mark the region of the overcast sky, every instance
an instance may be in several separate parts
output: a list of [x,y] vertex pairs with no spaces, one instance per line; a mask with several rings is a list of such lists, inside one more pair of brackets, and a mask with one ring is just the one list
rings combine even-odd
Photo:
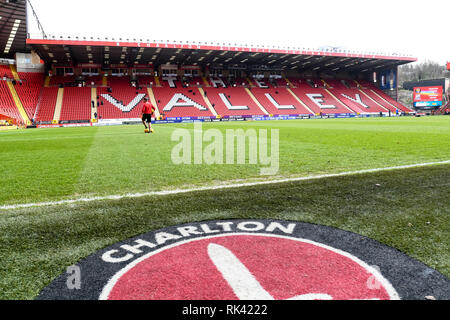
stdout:
[[[118,1],[92,0],[63,1],[59,0],[30,0],[47,34],[134,38],[141,38],[154,40],[199,41],[302,47],[336,46],[354,50],[411,54],[420,61],[430,60],[443,64],[450,59],[450,0],[429,0],[425,1],[409,0],[310,0],[306,1],[294,0],[229,0],[225,1],[203,0],[168,0],[164,1],[138,0]],[[30,33],[39,32],[34,24],[30,24]]]

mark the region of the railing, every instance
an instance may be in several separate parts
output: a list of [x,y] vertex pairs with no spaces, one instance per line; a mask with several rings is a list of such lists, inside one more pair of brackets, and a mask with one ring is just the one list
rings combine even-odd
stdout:
[[203,41],[175,40],[164,40],[146,39],[143,37],[132,38],[116,37],[110,37],[78,35],[61,35],[47,34],[45,37],[41,34],[34,34],[27,34],[30,39],[62,40],[77,41],[96,41],[119,42],[155,43],[161,44],[180,45],[207,46],[232,47],[275,50],[296,51],[302,51],[326,53],[335,53],[357,55],[363,55],[382,56],[404,58],[414,58],[412,54],[377,52],[373,51],[351,50],[340,48],[319,48],[309,47],[287,46],[277,46],[265,44],[249,43],[245,44],[241,43],[219,42]]
[[35,113],[32,120],[36,121],[36,118],[38,114],[40,107],[41,102],[43,97],[43,91],[44,85],[40,88],[40,92],[38,102],[36,108]]

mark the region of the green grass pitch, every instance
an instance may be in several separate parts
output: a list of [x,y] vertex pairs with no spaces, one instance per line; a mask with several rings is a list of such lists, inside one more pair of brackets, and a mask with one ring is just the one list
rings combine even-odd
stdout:
[[[434,166],[297,182],[162,196],[151,196],[65,205],[0,210],[0,299],[32,299],[54,278],[63,272],[65,268],[97,250],[113,243],[150,230],[191,221],[242,218],[272,218],[302,221],[333,226],[365,235],[394,247],[450,276],[450,221],[450,164]],[[259,175],[259,165],[174,165],[169,157],[176,142],[171,141],[171,134],[177,128],[194,129],[192,124],[154,125],[155,134],[144,134],[142,126],[123,126],[24,130],[0,132],[0,206],[77,198],[215,185],[228,181],[249,181],[302,176],[450,160],[450,117],[443,117],[410,118],[337,119],[215,123],[204,124],[203,129],[220,129],[224,134],[226,129],[279,129],[280,139],[279,155],[280,167],[276,176],[263,177]]]

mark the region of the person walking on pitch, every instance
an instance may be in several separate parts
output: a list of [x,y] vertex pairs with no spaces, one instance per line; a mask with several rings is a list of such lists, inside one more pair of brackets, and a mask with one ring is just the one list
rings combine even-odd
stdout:
[[148,98],[144,98],[144,104],[142,110],[142,121],[145,127],[144,133],[153,133],[154,131],[151,127],[151,118],[155,109],[155,108],[149,101],[148,103]]

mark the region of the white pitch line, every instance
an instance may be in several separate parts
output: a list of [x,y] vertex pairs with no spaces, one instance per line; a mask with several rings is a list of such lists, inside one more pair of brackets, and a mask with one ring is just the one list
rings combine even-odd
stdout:
[[194,192],[199,191],[207,191],[223,189],[237,188],[253,186],[291,182],[303,181],[327,178],[353,175],[377,172],[383,171],[396,170],[444,164],[449,164],[450,160],[446,160],[444,161],[423,163],[390,167],[367,169],[355,171],[318,175],[269,180],[243,183],[233,183],[185,189],[180,189],[156,191],[141,193],[102,196],[87,198],[70,199],[57,201],[34,203],[30,203],[11,205],[0,206],[0,210],[7,210],[24,208],[71,204],[81,202],[89,202],[107,200],[118,200],[126,198],[138,198],[148,196],[159,196]]

